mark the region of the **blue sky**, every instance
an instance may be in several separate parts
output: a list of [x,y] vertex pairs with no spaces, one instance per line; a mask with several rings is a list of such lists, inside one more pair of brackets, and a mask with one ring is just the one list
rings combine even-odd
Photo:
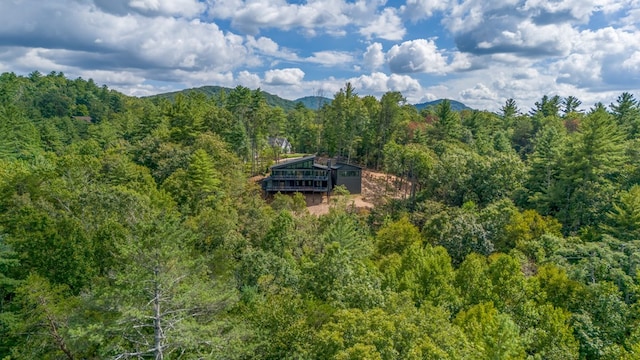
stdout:
[[640,96],[640,0],[392,0],[355,1],[345,0],[1,0],[0,5],[0,72],[11,71],[24,76],[35,70],[45,73],[61,71],[71,78],[89,78],[130,95],[140,96],[206,85],[258,87],[287,99],[319,94],[330,98],[349,81],[359,95],[379,96],[388,91],[400,91],[411,104],[447,97],[480,109],[497,110],[509,98],[513,98],[525,113],[543,95],[577,96],[587,109],[598,101],[608,104],[624,91]]

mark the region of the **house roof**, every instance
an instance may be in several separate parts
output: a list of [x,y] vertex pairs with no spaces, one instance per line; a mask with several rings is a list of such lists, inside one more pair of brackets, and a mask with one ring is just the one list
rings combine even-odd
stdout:
[[291,146],[291,145],[287,138],[281,137],[269,137],[267,140],[269,145],[272,146],[280,146],[282,147]]
[[337,163],[331,166],[332,169],[353,169],[362,170],[363,168],[357,165],[353,164],[339,163]]
[[281,167],[286,166],[300,162],[302,162],[315,159],[315,155],[310,155],[312,156],[309,156],[293,159],[284,160],[278,164],[274,165],[269,168],[273,169],[276,169]]

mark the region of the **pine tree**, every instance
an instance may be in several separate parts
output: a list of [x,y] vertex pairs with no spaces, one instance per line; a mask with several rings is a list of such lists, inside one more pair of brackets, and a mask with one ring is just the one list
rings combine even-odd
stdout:
[[435,125],[436,132],[438,139],[446,141],[458,140],[462,134],[462,124],[459,115],[452,110],[450,100],[445,99],[436,106],[435,113],[438,119]]
[[121,265],[113,270],[110,281],[104,284],[105,288],[97,286],[93,295],[97,304],[101,304],[105,307],[102,311],[111,314],[108,318],[114,320],[106,323],[107,335],[102,351],[104,355],[118,359],[151,357],[157,360],[167,358],[172,354],[187,354],[196,358],[217,353],[220,357],[233,342],[223,334],[227,326],[223,313],[236,299],[236,291],[228,287],[224,279],[211,277],[202,257],[192,253],[193,235],[170,214],[141,222],[127,243],[122,245]]
[[616,100],[616,104],[612,103],[609,106],[614,117],[619,126],[627,132],[628,138],[632,138],[640,132],[640,102],[635,99],[633,95],[627,92],[623,92]]
[[569,144],[569,151],[561,171],[560,180],[554,187],[551,197],[552,206],[559,211],[557,215],[567,231],[574,231],[586,225],[592,226],[604,220],[605,215],[611,206],[610,200],[615,191],[615,185],[625,159],[625,152],[624,136],[610,114],[606,112],[604,108],[597,108],[589,113],[585,118],[576,137]]

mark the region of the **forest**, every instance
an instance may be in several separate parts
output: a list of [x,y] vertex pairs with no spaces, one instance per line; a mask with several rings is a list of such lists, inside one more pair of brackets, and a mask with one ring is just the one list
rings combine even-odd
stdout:
[[[264,92],[240,86],[213,96],[196,92],[149,98],[130,97],[86,79],[69,79],[62,73],[43,74],[36,71],[28,75],[0,74],[0,359],[640,359],[640,105],[632,93],[622,93],[612,104],[595,103],[585,111],[576,96],[542,95],[532,109],[521,109],[513,98],[500,105],[500,111],[452,110],[449,100],[417,111],[399,92],[388,92],[379,98],[359,95],[349,82],[317,111],[299,104],[289,110],[267,105]],[[406,197],[384,201],[368,211],[355,211],[342,196],[332,196],[328,215],[310,215],[302,195],[277,195],[267,200],[251,177],[265,173],[279,153],[267,145],[268,136],[288,137],[297,153],[337,157],[393,176],[412,186]]]

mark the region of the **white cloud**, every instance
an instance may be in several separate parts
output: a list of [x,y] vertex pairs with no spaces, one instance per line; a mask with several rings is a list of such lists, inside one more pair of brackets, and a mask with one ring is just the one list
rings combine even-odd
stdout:
[[397,91],[405,93],[413,93],[421,90],[421,86],[419,82],[415,79],[407,75],[391,74],[388,79],[387,84],[388,88],[392,91]]
[[488,100],[494,102],[498,99],[498,97],[495,92],[494,92],[485,85],[481,83],[477,83],[473,88],[464,89],[460,93],[461,98],[467,100]]
[[518,5],[521,0],[498,0],[494,1],[474,0],[463,0],[465,1],[454,2],[450,12],[444,17],[443,22],[452,33],[464,33],[476,29],[486,21],[491,20],[494,27],[498,27],[504,22],[509,21],[514,17],[518,17]]
[[[240,2],[224,0],[220,1],[211,1],[209,13],[215,18],[231,19],[232,26],[250,34],[256,34],[263,28],[275,28],[287,30],[297,27],[312,29],[334,29],[342,27],[350,23],[350,19],[344,12],[346,5],[342,0],[311,1],[303,5],[289,4],[282,0],[268,1],[254,1]],[[228,6],[233,6],[233,11],[229,11]]]
[[[151,69],[159,67],[164,68],[187,68],[195,70],[214,69],[218,71],[228,71],[255,61],[254,57],[249,54],[243,43],[243,38],[232,33],[222,31],[216,24],[170,17],[148,17],[130,14],[121,16],[101,12],[79,3],[71,2],[65,7],[48,1],[45,6],[33,3],[33,0],[24,0],[22,4],[28,11],[0,7],[0,42],[20,46],[60,49],[68,49],[64,57],[48,58],[62,68],[74,66]],[[41,57],[51,54],[60,55],[54,52],[46,53],[41,52]]]
[[635,51],[631,56],[623,61],[622,64],[623,69],[627,70],[631,73],[640,73],[640,51]]
[[221,72],[213,70],[206,70],[197,71],[176,69],[167,73],[174,82],[179,82],[185,84],[186,87],[196,87],[214,84],[221,86],[235,87],[236,85],[232,72]]
[[418,39],[416,40],[406,41],[399,45],[394,45],[389,51],[386,56],[390,68],[393,73],[416,73],[421,72],[426,73],[443,74],[446,70],[447,64],[446,59],[438,49],[433,40]]
[[145,80],[141,73],[132,71],[118,71],[96,70],[84,70],[79,73],[79,76],[86,79],[93,79],[96,83],[101,84],[101,83],[108,84],[115,87],[120,86],[128,86],[132,84],[139,84],[144,82]]
[[361,89],[373,94],[379,96],[389,91],[396,91],[400,92],[409,99],[414,100],[418,98],[415,96],[421,92],[421,85],[417,80],[405,75],[392,74],[390,76],[380,72],[375,72],[368,75],[362,75],[358,77],[347,80],[352,83],[356,90]]
[[450,71],[461,71],[468,70],[474,67],[474,60],[473,56],[467,53],[454,52],[452,56],[453,58],[449,66]]
[[557,77],[557,81],[583,86],[596,86],[602,81],[601,72],[600,61],[596,58],[587,54],[582,54],[574,53],[552,64],[552,71],[558,74]]
[[[0,2],[0,70],[20,73],[62,71],[69,77],[89,77],[130,94],[144,94],[205,85],[260,87],[291,99],[324,90],[329,96],[351,80],[364,95],[400,90],[411,102],[444,97],[463,100],[468,105],[479,108],[497,109],[507,97],[514,97],[526,110],[544,94],[575,95],[586,104],[617,97],[622,90],[640,94],[640,2],[636,0],[456,0],[407,0],[406,5],[380,0],[174,0],[10,0]],[[456,44],[442,47],[452,38]],[[606,27],[592,28],[606,21]],[[410,27],[402,23],[413,20]]]
[[369,24],[361,28],[359,32],[368,39],[375,37],[387,40],[401,40],[407,32],[395,9],[389,8],[385,8],[381,14],[373,21]]
[[277,43],[270,38],[264,37],[255,38],[252,36],[247,36],[246,45],[251,49],[258,53],[263,55],[267,55],[275,58],[288,60],[293,61],[300,61],[299,57],[295,53],[288,49],[281,48]]
[[450,0],[407,0],[406,5],[402,9],[403,13],[410,19],[414,21],[421,19],[429,18],[437,11],[442,11],[448,8],[450,4]]
[[212,68],[222,71],[232,70],[248,61],[248,53],[241,37],[229,33],[225,34],[214,24],[201,23],[197,20],[191,22],[187,25],[175,19],[156,18],[152,23],[153,27],[151,31],[139,30],[147,32],[140,41],[132,39],[132,43],[139,51],[138,55],[149,63],[167,67],[178,67],[184,62],[186,57],[196,55],[196,59],[190,67],[198,69],[207,68]]
[[363,55],[363,62],[366,68],[371,70],[375,70],[379,68],[384,64],[385,60],[385,55],[383,51],[382,44],[378,43],[374,43],[369,45]]
[[527,11],[531,11],[534,15],[541,16],[545,16],[551,18],[558,14],[580,22],[587,22],[590,16],[596,9],[595,5],[599,1],[589,0],[563,0],[559,1],[537,0],[527,0],[522,8]]
[[362,75],[358,77],[350,80],[353,86],[357,89],[363,89],[377,93],[383,93],[389,90],[388,84],[389,76],[383,73],[377,72],[369,75]]
[[191,18],[200,14],[206,7],[205,5],[196,0],[130,0],[128,5],[132,8],[140,10],[144,12],[154,12],[171,16],[183,16]]
[[24,69],[28,71],[31,69],[37,69],[44,72],[57,71],[67,72],[71,68],[66,66],[61,66],[50,59],[53,55],[68,52],[64,50],[54,50],[38,48],[28,49],[24,54],[12,60],[19,64]]
[[636,30],[632,31],[607,27],[596,31],[585,30],[576,35],[573,40],[573,46],[571,54],[552,63],[550,69],[558,74],[558,81],[592,89],[621,85],[632,86],[638,82],[638,67],[633,67],[640,51],[640,31]]
[[140,83],[130,84],[124,87],[114,86],[110,88],[121,92],[130,96],[136,96],[140,97],[149,96],[156,94],[165,92],[169,92],[179,90],[173,87],[160,86],[156,86],[148,84]]
[[297,68],[288,68],[286,69],[281,69],[269,70],[265,72],[264,80],[266,84],[273,85],[294,85],[298,84],[303,80],[305,73],[301,69]]
[[620,19],[620,23],[631,27],[634,28],[640,23],[640,4],[637,4],[635,8],[629,8],[627,11],[625,16]]
[[558,55],[559,54],[567,54],[571,47],[571,43],[577,32],[569,24],[563,24],[537,25],[530,21],[524,21],[517,26],[515,33],[506,31],[502,33],[502,38],[498,40],[498,46],[508,47],[513,46],[521,48],[526,52],[530,49],[535,52]]
[[311,37],[326,34],[336,37],[342,37],[348,34],[347,27],[354,26],[359,29],[359,33],[367,38],[380,38],[388,40],[400,40],[406,34],[406,30],[398,14],[399,9],[386,5],[386,0],[368,1],[361,0],[353,2],[344,0],[310,0],[300,4],[292,4],[282,0],[265,0],[261,1],[249,0],[208,0],[209,7],[208,14],[213,19],[221,19],[230,20],[233,27],[247,34],[256,35],[262,30],[272,28],[288,31],[294,29],[304,36]]
[[585,53],[596,53],[600,54],[607,53],[615,53],[622,54],[631,49],[636,49],[640,47],[640,32],[637,30],[631,31],[610,27],[594,30],[585,30],[579,33],[579,36],[575,39],[574,44],[573,51]]
[[523,2],[516,0],[493,1],[467,0],[455,5],[450,13],[442,21],[450,32],[454,35],[457,46],[460,51],[479,54],[514,53],[524,57],[561,56],[568,55],[573,40],[578,34],[578,25],[585,26],[595,12],[608,12],[619,10],[615,0],[527,0]]
[[269,38],[265,37],[261,37],[257,39],[252,36],[247,36],[247,44],[252,47],[258,50],[268,54],[274,54],[278,52],[280,46],[276,42]]
[[515,68],[511,74],[511,77],[515,80],[527,80],[539,78],[540,74],[537,69],[533,68]]
[[[242,9],[245,3],[243,0],[206,0],[209,8],[208,13],[211,18],[225,19],[229,19],[233,17],[241,9]],[[104,0],[107,1],[112,1],[110,0]]]
[[314,52],[312,56],[305,59],[308,62],[320,64],[326,66],[344,65],[352,62],[354,57],[350,54],[344,52],[334,51],[320,51],[318,52]]
[[238,84],[246,87],[251,89],[255,89],[261,87],[261,81],[260,77],[256,74],[251,73],[247,71],[240,71],[237,76],[236,80]]

